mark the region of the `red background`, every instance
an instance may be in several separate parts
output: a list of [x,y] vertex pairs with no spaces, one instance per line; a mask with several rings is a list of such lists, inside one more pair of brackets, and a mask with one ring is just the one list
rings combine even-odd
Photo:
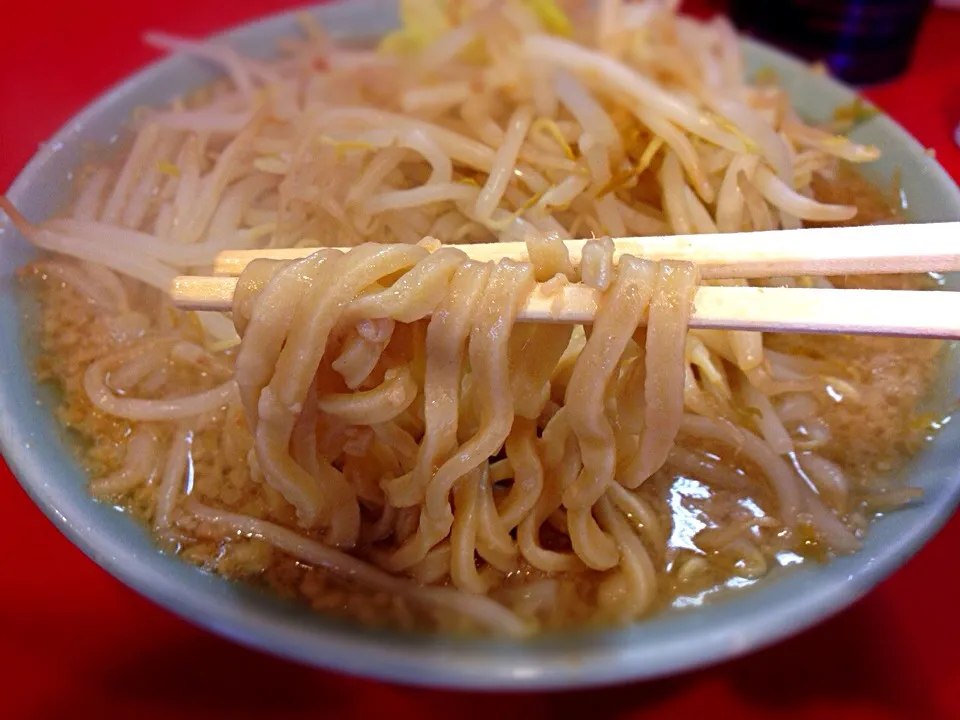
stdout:
[[[955,519],[916,558],[855,607],[799,637],[743,659],[677,678],[595,691],[523,695],[467,694],[410,689],[312,670],[233,645],[181,621],[125,588],[73,548],[39,513],[0,460],[0,527],[4,536],[0,578],[0,717],[51,718],[70,714],[130,717],[383,717],[446,716],[488,719],[493,714],[516,714],[530,719],[592,714],[625,718],[885,718],[960,718],[960,583],[955,552],[960,546],[960,519]],[[152,3],[129,0],[9,0],[0,19],[0,188],[6,188],[44,139],[105,88],[155,56],[138,40],[146,28],[201,35],[290,6],[279,0],[168,0]],[[960,179],[960,150],[952,142],[952,130],[960,120],[960,13],[938,10],[927,22],[912,69],[897,81],[871,90],[868,95],[931,149],[955,177]]]

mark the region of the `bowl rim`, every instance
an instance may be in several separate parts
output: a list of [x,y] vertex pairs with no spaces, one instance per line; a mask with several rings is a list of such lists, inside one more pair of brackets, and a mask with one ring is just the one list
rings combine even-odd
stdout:
[[[960,473],[951,479],[954,486],[921,526],[916,522],[911,531],[898,538],[847,583],[826,583],[771,605],[742,622],[750,626],[732,635],[729,628],[699,626],[692,657],[689,632],[669,636],[652,651],[628,640],[606,644],[601,640],[587,653],[552,658],[549,642],[520,647],[499,642],[416,639],[411,642],[389,643],[384,637],[352,628],[328,630],[321,625],[304,629],[298,617],[278,617],[247,608],[243,601],[232,607],[217,607],[215,598],[200,587],[172,587],[150,557],[145,561],[108,533],[89,526],[90,515],[57,492],[56,483],[47,482],[46,455],[29,451],[29,439],[17,422],[18,410],[7,389],[10,380],[0,377],[0,417],[15,419],[0,424],[0,451],[23,490],[56,527],[87,556],[127,586],[176,615],[245,646],[318,667],[407,684],[466,689],[544,689],[600,686],[673,674],[737,657],[787,638],[845,609],[910,557],[947,521],[960,501]],[[68,141],[74,129],[96,119],[108,105],[139,88],[157,82],[177,59],[166,56],[115,83],[67,121],[19,173],[7,191],[14,202],[43,180],[45,167],[60,143]],[[232,41],[245,34],[269,33],[271,24],[289,23],[304,10],[322,16],[347,3],[335,2],[259,17],[211,36]],[[941,187],[960,214],[960,190],[939,163],[928,162],[930,179]],[[773,57],[796,72],[804,72],[805,64],[764,44],[745,39],[745,45]],[[882,119],[914,155],[924,153],[924,147],[896,122],[883,114]],[[383,12],[383,5],[377,0],[352,0],[356,13]],[[822,80],[850,92],[831,77]],[[606,635],[627,635],[627,630],[613,630]]]

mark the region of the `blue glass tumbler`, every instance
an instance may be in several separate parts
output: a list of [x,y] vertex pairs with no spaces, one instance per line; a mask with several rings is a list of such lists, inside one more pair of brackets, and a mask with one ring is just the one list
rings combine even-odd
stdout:
[[729,0],[730,19],[742,30],[811,61],[822,61],[834,76],[854,84],[870,84],[890,79],[901,73],[909,64],[922,22],[930,6],[930,0]]

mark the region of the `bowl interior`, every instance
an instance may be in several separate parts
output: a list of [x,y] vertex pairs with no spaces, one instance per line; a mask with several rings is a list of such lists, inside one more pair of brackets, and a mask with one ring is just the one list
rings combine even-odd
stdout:
[[[949,423],[935,443],[908,468],[911,482],[924,488],[926,501],[876,522],[862,552],[821,567],[804,567],[760,583],[757,588],[694,610],[667,613],[626,629],[543,637],[522,645],[493,640],[466,640],[374,632],[330,619],[200,571],[155,549],[147,533],[126,516],[88,497],[85,476],[75,462],[68,441],[52,414],[53,393],[35,383],[31,370],[35,344],[31,335],[34,307],[18,290],[14,271],[34,256],[32,250],[5,219],[0,220],[0,395],[0,450],[25,489],[51,520],[92,559],[128,585],[176,613],[242,643],[319,666],[410,683],[467,687],[573,687],[658,676],[737,655],[794,633],[851,603],[913,554],[951,514],[960,496],[960,427]],[[109,91],[75,118],[42,148],[9,190],[9,198],[32,220],[50,216],[68,200],[71,171],[82,159],[84,145],[111,143],[135,106],[161,103],[213,79],[217,73],[198,61],[175,57],[154,65]],[[885,157],[866,171],[876,182],[887,183],[896,167],[900,169],[913,221],[960,220],[960,193],[944,171],[895,123],[882,115],[860,126],[854,138],[881,146]],[[780,53],[751,42],[744,43],[749,70],[774,69],[803,116],[826,120],[837,105],[852,101],[853,93]],[[349,3],[326,5],[312,11],[335,35],[369,38],[391,29],[397,23],[396,4],[372,0],[353,0]],[[277,38],[297,32],[293,13],[238,28],[224,36],[240,50],[258,56],[271,56]],[[958,397],[957,362],[950,363],[938,397]]]

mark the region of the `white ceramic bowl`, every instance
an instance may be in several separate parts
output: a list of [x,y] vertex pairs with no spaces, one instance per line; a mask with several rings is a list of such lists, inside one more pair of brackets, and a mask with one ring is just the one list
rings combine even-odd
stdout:
[[[366,630],[316,614],[204,572],[156,550],[146,532],[127,517],[88,497],[85,476],[75,461],[52,411],[55,399],[48,387],[37,386],[30,369],[35,348],[24,330],[35,307],[17,291],[13,272],[35,254],[7,223],[0,230],[0,302],[0,449],[24,488],[53,523],[99,565],[131,587],[175,613],[238,642],[310,664],[402,682],[438,686],[502,688],[569,688],[660,676],[739,655],[795,633],[848,606],[915,553],[952,513],[960,496],[960,423],[952,423],[909,469],[910,482],[925,488],[925,502],[877,521],[862,551],[824,566],[809,566],[768,580],[746,593],[699,608],[666,613],[624,629],[545,636],[525,643],[406,635]],[[67,198],[70,172],[81,157],[83,144],[109,142],[136,106],[161,103],[215,78],[215,73],[199,61],[177,58],[159,62],[107,92],[72,120],[30,162],[8,192],[12,201],[34,220],[50,216]],[[859,128],[855,138],[881,146],[885,158],[867,171],[881,181],[899,165],[914,221],[960,220],[960,193],[947,175],[904,130],[883,116]],[[852,92],[775,51],[747,42],[745,46],[749,66],[774,68],[804,116],[826,119],[836,105],[852,100]],[[315,9],[316,16],[337,35],[367,37],[389,31],[397,22],[395,4],[384,0],[354,0]],[[242,27],[223,36],[247,54],[270,55],[276,38],[296,32],[292,13]],[[942,391],[958,396],[953,362]]]

